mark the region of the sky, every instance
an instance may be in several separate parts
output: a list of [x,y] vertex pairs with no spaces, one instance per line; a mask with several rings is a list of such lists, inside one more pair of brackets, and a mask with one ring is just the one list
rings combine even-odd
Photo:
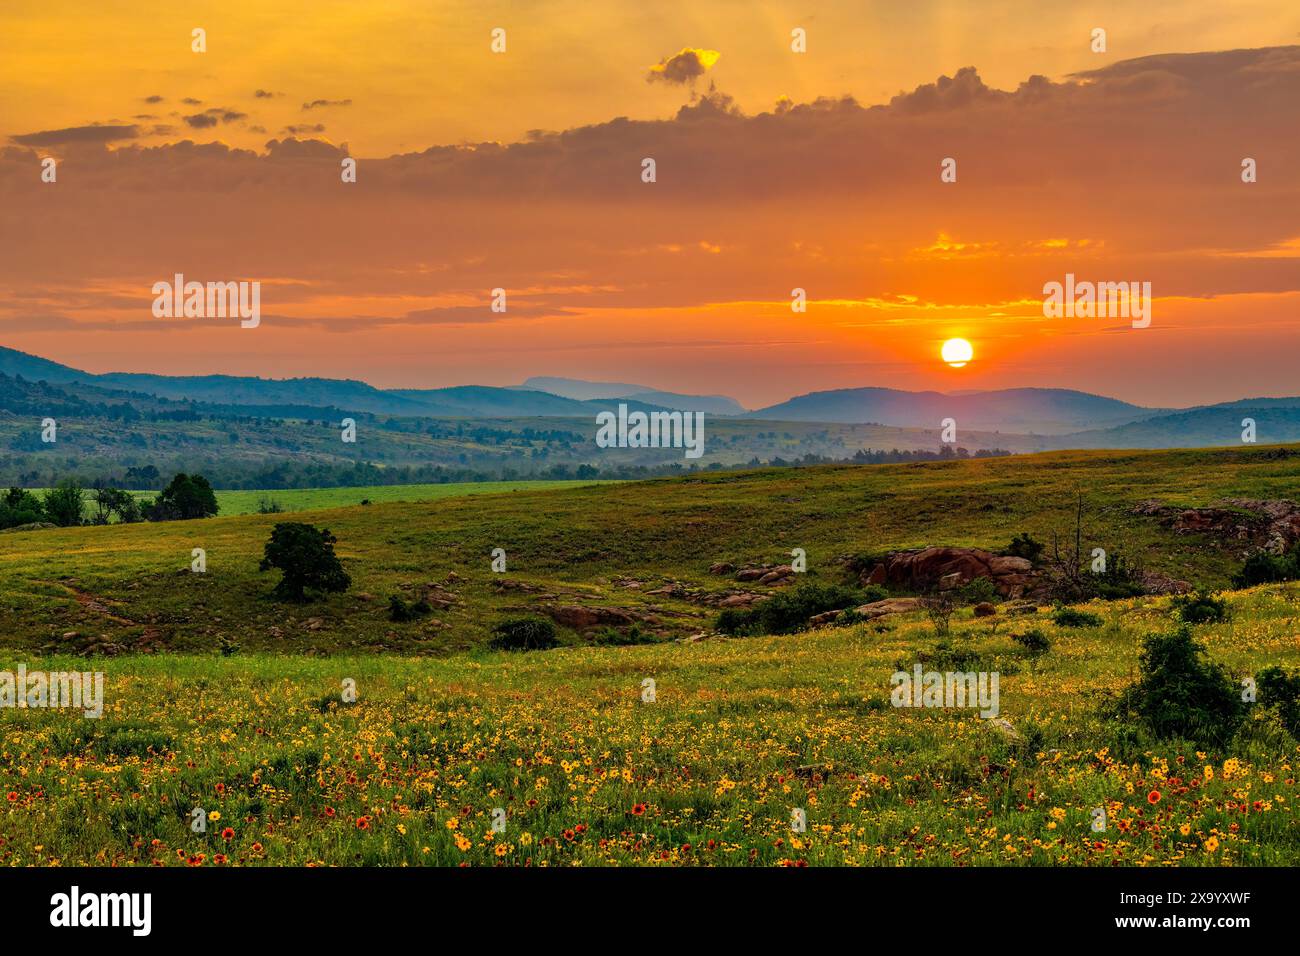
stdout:
[[[871,385],[948,391],[1034,385],[1077,388],[1159,407],[1299,392],[1300,288],[1300,6],[1286,0],[1099,2],[756,3],[727,0],[639,3],[234,0],[167,4],[9,0],[0,8],[0,343],[88,370],[348,377],[387,387],[517,384],[532,375],[561,375],[731,396],[754,408],[813,390]],[[152,287],[179,272],[191,281],[259,281],[262,319],[255,329],[220,317],[156,318]],[[1080,281],[1150,282],[1152,322],[1142,329],[1121,318],[1045,317],[1043,286],[1070,273]],[[943,365],[939,347],[953,336],[970,340],[976,358],[961,369]],[[791,309],[793,289],[806,290],[806,312]],[[344,159],[356,159],[356,182],[342,180]],[[505,312],[491,311],[495,288],[505,289]],[[1242,182],[1244,159],[1254,159],[1256,182]],[[55,159],[55,182],[42,181],[44,159]],[[943,160],[955,160],[955,182],[942,179]],[[655,182],[643,182],[644,160],[655,160]]]

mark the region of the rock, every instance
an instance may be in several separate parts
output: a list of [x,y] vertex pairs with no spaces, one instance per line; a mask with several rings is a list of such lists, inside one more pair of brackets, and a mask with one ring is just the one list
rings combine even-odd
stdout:
[[311,631],[316,631],[320,630],[324,627],[325,623],[323,619],[318,617],[314,617],[306,620],[303,624],[304,628]]
[[988,725],[1011,741],[1019,742],[1023,740],[1022,736],[1006,718],[992,718],[988,720]]
[[931,547],[893,553],[874,566],[861,580],[863,584],[895,585],[921,591],[932,589],[949,590],[981,577],[989,578],[1002,596],[1017,598],[1039,587],[1041,576],[1026,559],[997,555],[983,549],[954,547]]
[[1300,541],[1300,505],[1290,499],[1254,499],[1233,498],[1223,500],[1219,506],[1187,508],[1150,500],[1139,503],[1132,509],[1135,514],[1158,518],[1175,532],[1207,534],[1226,540],[1246,541],[1256,546],[1282,553]]
[[992,616],[997,614],[997,607],[993,604],[989,602],[980,602],[974,606],[973,613],[975,617],[983,617]]
[[743,569],[736,573],[735,578],[739,581],[756,581],[763,577],[767,572],[767,568],[749,568]]
[[890,598],[856,607],[855,612],[861,617],[870,620],[889,614],[910,612],[921,608],[921,600],[916,598]]
[[73,640],[79,638],[80,636],[79,632],[75,631],[64,632],[61,636],[61,640]]
[[736,570],[734,565],[726,562],[719,562],[711,565],[709,569],[709,574],[720,575],[731,574]]
[[456,582],[461,580],[461,578],[455,571],[449,571],[445,579],[448,582]]
[[808,624],[815,627],[823,626],[831,623],[838,619],[843,612],[840,610],[833,610],[820,613],[809,618]]
[[1038,610],[1037,606],[1034,602],[1026,601],[1018,601],[1003,606],[1003,612],[1008,615],[1013,616],[1019,616],[1036,614]]
[[623,609],[600,607],[587,607],[576,605],[557,605],[541,609],[557,623],[578,630],[599,626],[626,626],[634,623],[640,618]]
[[1183,594],[1190,592],[1192,588],[1189,582],[1173,578],[1157,572],[1144,571],[1141,576],[1141,584],[1147,593],[1156,595]]
[[717,602],[716,606],[724,608],[743,607],[747,607],[763,599],[762,595],[747,593],[736,593],[728,595]]
[[773,569],[759,579],[759,583],[769,585],[778,583],[795,574],[791,566],[781,566]]

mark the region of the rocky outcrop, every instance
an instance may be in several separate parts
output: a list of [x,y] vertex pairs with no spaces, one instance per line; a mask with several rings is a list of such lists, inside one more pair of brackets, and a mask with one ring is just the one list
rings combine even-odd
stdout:
[[998,555],[982,549],[954,547],[931,547],[893,553],[874,565],[861,579],[863,584],[878,584],[922,591],[936,588],[946,590],[964,585],[977,578],[989,578],[1002,596],[1018,598],[1035,590],[1041,584],[1041,576],[1027,559]]
[[[886,615],[917,610],[921,608],[921,600],[916,598],[889,598],[852,609],[859,620],[872,620]],[[842,610],[833,610],[818,614],[809,619],[809,625],[816,627],[834,623],[846,612]]]
[[1133,508],[1133,513],[1158,519],[1176,533],[1204,534],[1228,541],[1240,542],[1277,553],[1285,552],[1300,541],[1300,505],[1293,501],[1284,499],[1255,499],[1233,498],[1208,507],[1186,508],[1152,500],[1142,502]]

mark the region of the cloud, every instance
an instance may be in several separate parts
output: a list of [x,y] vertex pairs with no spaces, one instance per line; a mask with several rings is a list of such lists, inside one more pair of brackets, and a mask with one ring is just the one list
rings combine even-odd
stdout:
[[11,136],[11,141],[20,145],[42,147],[58,145],[87,144],[106,144],[111,142],[138,138],[139,132],[138,127],[134,125],[97,125],[65,128]]
[[661,82],[674,85],[684,85],[693,84],[695,80],[704,75],[716,62],[721,55],[717,51],[699,48],[684,48],[678,53],[663,59],[657,64],[650,67],[646,82]]
[[187,124],[193,128],[200,129],[215,127],[219,121],[218,117],[207,113],[199,113],[182,117]]
[[302,125],[290,125],[286,126],[281,130],[282,134],[286,134],[292,136],[306,135],[325,132],[326,128],[323,124],[314,124],[308,125],[304,124]]
[[181,100],[182,104],[193,106],[202,105],[203,100],[191,97],[186,97]]
[[302,110],[306,111],[317,108],[332,107],[343,107],[352,105],[352,100],[349,98],[340,100],[318,99],[302,104]]
[[144,102],[152,104],[160,103],[165,101],[165,97],[155,94],[144,98]]
[[261,89],[254,90],[254,98],[274,98],[284,95],[281,93]]

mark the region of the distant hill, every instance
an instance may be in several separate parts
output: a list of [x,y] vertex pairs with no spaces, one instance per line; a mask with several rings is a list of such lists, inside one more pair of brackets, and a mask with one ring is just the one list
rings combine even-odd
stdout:
[[1255,399],[1170,413],[1115,427],[1054,436],[1047,440],[1048,447],[1060,449],[1101,449],[1124,448],[1167,449],[1242,445],[1243,419],[1254,419],[1257,444],[1300,442],[1300,399]]
[[591,381],[559,377],[534,376],[526,380],[520,388],[536,390],[580,400],[629,398],[651,406],[688,411],[700,411],[710,415],[741,415],[746,411],[735,399],[721,395],[697,395],[669,392],[635,384]]
[[1145,408],[1118,400],[1067,389],[1023,388],[953,394],[932,391],[914,392],[887,388],[869,387],[808,393],[778,404],[746,413],[747,417],[776,421],[817,421],[841,423],[873,423],[905,427],[937,427],[944,418],[955,418],[959,429],[975,429],[1044,434],[1066,433],[1090,427],[1110,427],[1161,414],[1167,410]]

